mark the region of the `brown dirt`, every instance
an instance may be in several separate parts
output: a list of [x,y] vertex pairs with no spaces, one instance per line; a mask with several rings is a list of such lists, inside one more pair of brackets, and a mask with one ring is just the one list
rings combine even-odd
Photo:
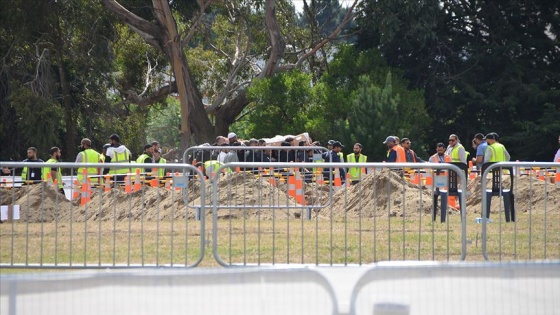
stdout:
[[[70,202],[52,188],[36,185],[14,189],[0,188],[1,205],[16,204],[20,205],[22,219],[31,222],[53,222],[57,217],[61,221],[108,220],[145,220],[150,221],[188,218],[193,219],[195,215],[195,207],[201,203],[201,188],[198,181],[191,181],[185,190],[170,190],[145,186],[139,191],[128,195],[119,189],[113,189],[109,192],[94,192],[90,201],[86,207],[79,205],[79,200]],[[332,210],[333,217],[340,218],[346,216],[350,218],[380,216],[386,215],[401,216],[416,215],[419,209],[428,216],[432,210],[432,191],[426,188],[411,184],[395,172],[384,170],[365,176],[360,184],[336,190],[329,204],[328,186],[321,186],[314,184],[304,184],[307,205],[322,205],[314,211],[322,218],[329,218]],[[278,182],[275,187],[265,178],[258,178],[243,172],[224,175],[218,183],[219,205],[234,205],[247,207],[238,209],[219,209],[218,217],[223,218],[260,215],[261,220],[271,219],[274,213],[274,217],[283,217],[300,218],[302,209],[292,197],[286,194],[287,186],[286,182]],[[548,183],[525,176],[516,178],[514,190],[516,207],[517,212],[544,213],[546,200],[546,211],[560,211],[560,186]],[[481,210],[480,180],[469,180],[467,187],[467,211],[477,213]],[[210,182],[206,181],[206,204],[211,205]],[[497,212],[499,205],[498,198],[493,196],[491,212]],[[450,209],[450,215],[459,214],[458,209]],[[183,194],[189,202],[187,208],[183,199]],[[212,208],[208,205],[206,213],[211,213]],[[277,208],[273,211],[269,210],[271,205]]]

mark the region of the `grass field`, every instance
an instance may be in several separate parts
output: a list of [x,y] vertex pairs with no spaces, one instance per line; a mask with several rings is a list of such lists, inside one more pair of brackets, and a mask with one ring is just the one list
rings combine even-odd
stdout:
[[[217,253],[224,264],[309,264],[316,265],[365,264],[389,260],[421,260],[456,261],[461,259],[461,222],[458,214],[454,214],[444,223],[432,223],[429,214],[413,217],[378,217],[359,220],[327,220],[323,218],[301,219],[287,219],[284,215],[271,220],[260,220],[256,217],[223,219],[218,220],[218,232]],[[196,264],[201,257],[201,227],[198,221],[176,221],[170,222],[105,221],[36,223],[5,223],[0,225],[0,264],[6,265],[91,267],[119,265],[134,266],[150,265],[167,266],[191,266]],[[544,215],[518,214],[517,223],[505,223],[494,216],[494,222],[488,225],[488,255],[491,260],[523,260],[560,259],[560,215],[549,213],[545,219]],[[476,214],[467,214],[467,245],[466,260],[483,260],[481,226],[475,223]],[[200,266],[214,266],[218,265],[212,254],[212,227],[211,216],[207,216],[204,242],[205,252]]]

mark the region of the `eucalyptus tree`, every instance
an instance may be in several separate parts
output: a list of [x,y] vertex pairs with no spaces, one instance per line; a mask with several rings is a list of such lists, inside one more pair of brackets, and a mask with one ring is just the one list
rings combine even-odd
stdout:
[[165,56],[173,75],[167,84],[162,85],[153,94],[142,97],[125,91],[127,99],[134,103],[148,102],[161,96],[177,93],[181,106],[181,146],[186,148],[192,133],[196,142],[212,142],[216,135],[226,134],[230,126],[249,103],[246,89],[256,79],[269,77],[276,73],[302,67],[307,59],[338,36],[345,25],[354,19],[356,0],[335,30],[325,37],[316,39],[299,46],[287,44],[298,32],[294,10],[289,2],[270,0],[242,0],[230,1],[208,0],[174,1],[158,0],[146,1],[138,0],[132,1],[102,0],[106,7],[145,41]]

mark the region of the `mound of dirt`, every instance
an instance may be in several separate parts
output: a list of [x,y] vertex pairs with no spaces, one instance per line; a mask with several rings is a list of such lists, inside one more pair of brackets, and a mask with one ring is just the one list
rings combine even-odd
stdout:
[[[515,203],[515,208],[517,212],[527,212],[530,210],[534,213],[544,213],[546,204],[546,211],[560,211],[560,186],[536,179],[536,177],[522,176],[520,177],[515,177],[513,188]],[[481,213],[482,193],[480,177],[477,178],[469,181],[467,189],[468,193],[467,202],[467,208],[468,212]],[[490,209],[491,213],[498,212],[500,205],[499,196],[493,196]],[[503,180],[505,189],[510,189],[511,185],[509,176],[504,176]],[[491,191],[491,181],[489,178],[485,190]]]
[[[339,189],[334,195],[332,199],[332,208],[333,216],[338,217],[346,216],[350,218],[356,218],[361,215],[363,217],[384,216],[388,215],[393,216],[400,216],[417,215],[419,209],[426,214],[430,214],[432,210],[432,192],[425,187],[421,188],[417,185],[412,184],[394,171],[384,170],[367,175],[360,182],[345,189]],[[319,202],[321,205],[330,206],[328,194],[324,194]],[[331,209],[327,207],[319,211],[321,216],[330,216]],[[456,209],[450,207],[449,212],[456,211]]]
[[[207,215],[212,212],[212,186],[210,181],[205,182],[206,197],[202,200],[202,188],[199,181],[189,181],[186,188],[178,190],[143,186],[141,190],[127,195],[121,188],[105,192],[101,189],[94,189],[88,206],[80,206],[79,199],[71,202],[53,188],[42,185],[27,186],[15,189],[0,188],[0,201],[2,205],[20,204],[20,216],[22,221],[32,222],[73,221],[96,220],[144,220],[149,221],[179,219],[194,219],[197,209],[204,201]],[[314,183],[304,183],[306,205],[313,208],[314,213],[321,218],[330,218],[331,214],[336,218],[349,218],[381,216],[402,216],[417,215],[419,211],[428,216],[432,210],[432,190],[412,184],[393,171],[383,170],[365,176],[359,184],[338,188],[330,198],[328,185],[318,185]],[[288,195],[288,184],[283,180],[271,181],[266,177],[259,177],[249,173],[242,172],[223,175],[217,184],[218,217],[222,218],[259,216],[263,220],[275,218],[300,218],[304,207],[298,204],[294,198]],[[545,211],[545,202],[547,211],[560,211],[560,187],[525,176],[516,178],[514,183],[515,203],[517,212],[526,212],[541,213]],[[480,179],[469,180],[467,191],[467,211],[477,213],[481,212],[481,194]],[[496,197],[492,198],[491,212],[497,212],[500,204]],[[458,210],[450,207],[449,214],[459,214]],[[509,177],[505,177],[505,186],[509,188]]]

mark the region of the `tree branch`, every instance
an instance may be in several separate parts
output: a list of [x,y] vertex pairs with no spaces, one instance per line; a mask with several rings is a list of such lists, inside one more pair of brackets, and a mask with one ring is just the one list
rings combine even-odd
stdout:
[[117,17],[130,26],[135,32],[149,43],[161,49],[159,42],[159,27],[155,24],[148,21],[142,18],[131,12],[125,8],[119,3],[115,0],[103,0],[103,2],[109,11],[110,11],[117,15]]
[[275,0],[266,0],[265,5],[265,21],[268,32],[270,42],[271,46],[270,54],[266,63],[263,70],[259,76],[260,78],[269,76],[273,74],[278,67],[279,62],[283,55],[285,48],[285,42],[281,34],[280,28],[277,20],[276,15]]
[[163,86],[157,91],[149,96],[150,97],[142,98],[135,91],[129,90],[123,92],[127,101],[142,106],[150,105],[160,101],[168,97],[172,93],[176,93],[177,89],[176,82],[174,81],[167,85]]
[[199,25],[203,18],[206,10],[213,0],[209,0],[205,3],[203,0],[197,0],[197,2],[200,8],[200,10],[199,14],[197,18],[191,26],[189,31],[188,33],[182,41],[180,46],[184,47],[188,44],[194,35],[197,27]]
[[300,57],[294,67],[300,67],[303,62],[312,55],[314,54],[326,44],[336,38],[343,28],[351,21],[352,21],[357,14],[353,12],[355,7],[359,0],[354,0],[353,4],[351,5],[346,14],[341,22],[333,32],[327,37],[322,40],[313,48],[308,52],[301,57]]

